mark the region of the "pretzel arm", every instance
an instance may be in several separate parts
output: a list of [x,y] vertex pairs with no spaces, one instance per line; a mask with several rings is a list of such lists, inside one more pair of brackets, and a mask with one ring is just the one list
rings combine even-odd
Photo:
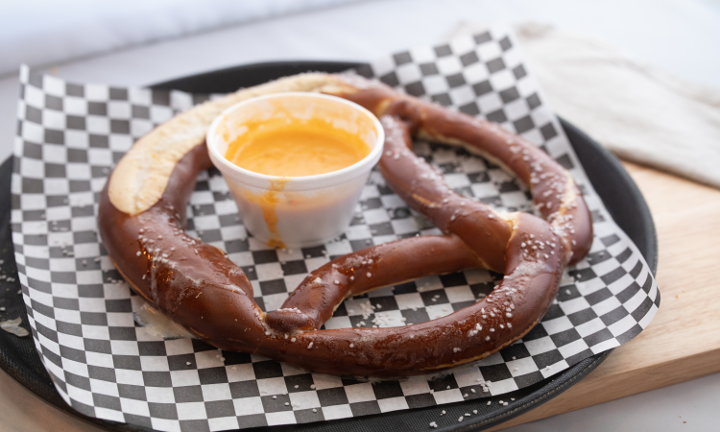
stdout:
[[[348,84],[337,95],[353,101],[372,111],[379,117],[389,115],[401,119],[408,130],[401,132],[406,135],[413,133],[419,137],[443,143],[457,145],[483,157],[516,176],[527,185],[533,194],[533,200],[540,214],[553,228],[566,246],[568,262],[572,265],[585,257],[592,246],[592,222],[590,214],[581,192],[570,175],[563,167],[540,148],[520,136],[510,133],[498,125],[402,94],[378,82],[366,80],[356,76],[343,76],[339,78]],[[399,187],[393,188],[396,192],[403,191],[408,181],[416,181],[417,177],[403,179],[398,175]],[[442,224],[442,217],[435,219],[432,215],[432,205],[437,201],[433,201],[428,206],[428,216],[437,224]],[[393,179],[386,177],[390,184]]]
[[590,213],[579,189],[569,172],[540,148],[520,136],[511,133],[497,125],[487,121],[455,113],[450,113],[433,104],[421,103],[421,109],[425,120],[419,132],[420,136],[436,141],[454,143],[462,146],[472,153],[478,154],[515,175],[528,186],[533,195],[533,201],[538,212],[553,228],[567,245],[570,265],[576,263],[587,254],[592,244],[592,223]]
[[382,244],[364,249],[333,260],[308,275],[283,304],[281,308],[266,315],[266,324],[275,331],[286,333],[301,330],[319,329],[332,315],[335,309],[345,298],[362,294],[372,290],[413,280],[426,276],[445,274],[482,266],[475,254],[456,235],[412,237]]
[[379,168],[388,185],[397,194],[412,208],[428,217],[442,231],[459,235],[476,254],[481,263],[481,267],[501,273],[505,270],[505,252],[512,225],[501,215],[485,204],[457,194],[445,183],[442,174],[412,152],[410,134],[411,124],[387,115],[380,118],[386,133],[384,152],[379,163]]
[[[306,369],[341,375],[397,377],[427,373],[481,359],[506,346],[524,335],[540,320],[555,297],[562,275],[563,246],[545,221],[528,214],[519,214],[513,221],[515,228],[507,248],[508,264],[503,281],[487,296],[473,304],[441,318],[426,322],[399,327],[381,328],[347,328],[303,331],[287,334],[271,332],[269,337],[261,341],[256,352]],[[530,239],[546,245],[543,250],[527,248]]]

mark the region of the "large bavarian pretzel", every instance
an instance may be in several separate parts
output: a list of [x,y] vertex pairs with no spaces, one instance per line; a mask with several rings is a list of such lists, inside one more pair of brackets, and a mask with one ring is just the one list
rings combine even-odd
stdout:
[[[590,216],[581,194],[568,172],[533,144],[497,126],[397,92],[384,85],[355,76],[313,73],[294,76],[242,91],[196,107],[173,118],[138,141],[115,168],[101,195],[99,229],[110,258],[128,283],[156,307],[204,341],[222,349],[262,355],[313,371],[342,375],[365,376],[402,376],[426,373],[480,359],[524,336],[542,317],[555,297],[565,265],[579,260],[588,252],[593,237]],[[278,310],[265,314],[253,300],[253,288],[244,273],[221,251],[184,233],[185,210],[199,172],[211,166],[203,139],[210,122],[226,108],[249,97],[282,91],[322,92],[356,101],[380,117],[386,132],[384,153],[378,165],[388,184],[411,207],[429,217],[446,235],[414,237],[374,246],[331,261],[309,275]],[[344,298],[432,274],[442,274],[479,267],[504,273],[504,279],[489,295],[462,310],[428,322],[392,328],[352,328],[319,330]],[[411,135],[463,146],[506,168],[530,186],[541,218],[525,213],[500,214],[484,204],[456,194],[443,181],[442,176],[409,149]]]

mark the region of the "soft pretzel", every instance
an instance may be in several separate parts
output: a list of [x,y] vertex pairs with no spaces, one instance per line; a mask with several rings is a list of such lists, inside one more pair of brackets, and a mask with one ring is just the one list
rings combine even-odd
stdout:
[[[111,260],[131,287],[164,313],[199,338],[219,348],[262,355],[309,370],[339,375],[396,377],[426,373],[481,359],[522,337],[541,319],[557,293],[564,267],[584,257],[592,244],[592,227],[588,209],[570,174],[535,145],[492,124],[397,92],[387,86],[357,76],[310,73],[290,77],[238,92],[182,113],[140,139],[118,164],[102,192],[99,211],[99,229]],[[414,237],[370,247],[332,261],[308,275],[280,309],[266,314],[253,301],[253,288],[242,270],[221,251],[187,235],[183,230],[186,221],[185,210],[198,173],[211,165],[203,138],[210,122],[225,109],[246,98],[281,91],[321,92],[356,101],[380,117],[387,134],[380,169],[389,186],[414,209],[427,216],[446,235]],[[490,294],[470,306],[442,318],[402,327],[319,329],[344,298],[432,274],[442,274],[480,266],[506,275]],[[515,174],[531,188],[540,218],[526,213],[499,214],[486,205],[454,193],[433,168],[410,151],[411,135],[462,146],[489,159]]]

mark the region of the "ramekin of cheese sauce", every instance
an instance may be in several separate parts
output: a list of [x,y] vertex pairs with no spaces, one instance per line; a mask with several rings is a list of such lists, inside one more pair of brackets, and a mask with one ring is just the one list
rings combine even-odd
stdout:
[[236,202],[246,228],[254,237],[272,247],[285,248],[297,248],[321,244],[338,236],[348,227],[363,188],[372,168],[381,157],[385,131],[378,120],[371,112],[356,104],[336,97],[313,93],[279,93],[246,100],[229,108],[212,123],[207,135],[207,142],[210,158],[223,175]]

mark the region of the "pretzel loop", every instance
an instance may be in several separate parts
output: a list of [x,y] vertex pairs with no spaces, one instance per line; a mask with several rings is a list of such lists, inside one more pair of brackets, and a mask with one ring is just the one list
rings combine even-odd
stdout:
[[[310,370],[340,375],[390,377],[422,374],[483,358],[520,338],[540,320],[555,297],[565,265],[583,258],[593,240],[590,218],[582,196],[569,174],[547,155],[532,144],[493,125],[396,92],[380,84],[357,77],[307,73],[250,89],[198,107],[163,125],[139,141],[116,168],[101,195],[99,225],[103,241],[114,264],[132,287],[152,304],[201,339],[221,349],[255,353]],[[378,166],[388,184],[410,207],[426,215],[446,235],[414,237],[373,246],[331,261],[308,275],[280,309],[266,314],[255,304],[253,289],[246,275],[219,250],[184,233],[186,207],[198,173],[211,165],[200,132],[210,124],[209,113],[246,97],[289,89],[325,92],[358,102],[380,117],[386,132],[385,150]],[[441,318],[404,327],[319,330],[345,298],[428,275],[448,273],[481,266],[505,274],[501,283],[488,295],[472,305]],[[445,184],[440,174],[410,150],[411,134],[462,146],[509,169],[530,186],[541,218],[525,213],[501,214],[481,203],[457,194]],[[185,132],[181,150],[171,145],[177,131]],[[161,161],[141,171],[135,166],[149,158]],[[175,149],[167,154],[158,153],[167,148]],[[143,174],[133,182],[122,181]]]

